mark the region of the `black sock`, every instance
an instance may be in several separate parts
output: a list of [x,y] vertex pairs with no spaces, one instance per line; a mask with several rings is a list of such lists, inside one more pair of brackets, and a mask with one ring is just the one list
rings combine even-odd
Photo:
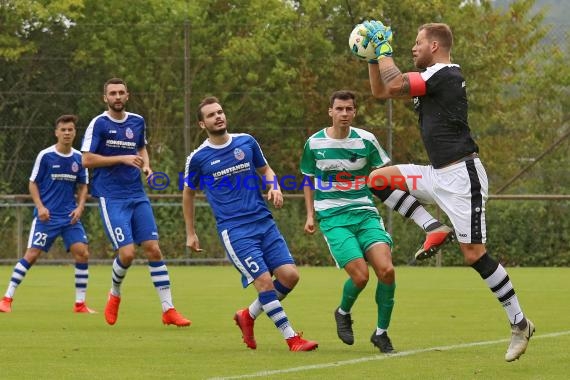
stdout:
[[436,220],[436,221],[432,223],[425,228],[425,231],[428,232],[432,231],[442,226],[443,224],[440,222]]

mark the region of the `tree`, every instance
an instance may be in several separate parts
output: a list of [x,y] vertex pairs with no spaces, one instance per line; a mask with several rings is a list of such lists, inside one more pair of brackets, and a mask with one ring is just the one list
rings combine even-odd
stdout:
[[0,191],[21,193],[27,191],[27,181],[35,156],[40,148],[54,141],[53,133],[55,120],[61,113],[73,113],[75,106],[75,100],[68,96],[57,98],[52,95],[73,92],[72,80],[73,76],[65,58],[68,53],[65,47],[72,21],[81,7],[81,1],[66,0],[54,1],[22,1],[4,1],[0,3],[0,65],[2,72],[0,76],[0,117],[2,128],[9,131],[0,138],[0,149],[3,153],[2,160],[3,177],[0,183]]

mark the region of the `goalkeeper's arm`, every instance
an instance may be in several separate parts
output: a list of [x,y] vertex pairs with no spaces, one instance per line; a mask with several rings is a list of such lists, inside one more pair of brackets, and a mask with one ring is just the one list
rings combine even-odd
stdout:
[[426,91],[426,85],[420,73],[414,72],[402,73],[395,64],[392,57],[386,56],[379,57],[378,64],[369,63],[369,77],[372,93],[374,97],[382,99],[393,98],[407,98],[425,95]]

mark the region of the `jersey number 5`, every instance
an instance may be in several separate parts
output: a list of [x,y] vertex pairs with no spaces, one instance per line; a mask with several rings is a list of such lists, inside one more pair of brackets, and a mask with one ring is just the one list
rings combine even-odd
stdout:
[[250,256],[244,260],[251,272],[252,273],[256,273],[259,269],[259,268],[258,264],[254,261],[252,257]]

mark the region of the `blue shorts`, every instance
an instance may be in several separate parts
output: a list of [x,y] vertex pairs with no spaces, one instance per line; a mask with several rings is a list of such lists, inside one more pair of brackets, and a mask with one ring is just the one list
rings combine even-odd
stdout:
[[42,250],[40,251],[48,252],[57,237],[61,235],[67,252],[72,245],[79,242],[87,244],[88,242],[85,230],[80,221],[76,222],[75,224],[71,224],[71,219],[69,216],[59,217],[54,217],[52,214],[49,221],[44,222],[40,221],[37,217],[33,219],[30,231],[27,248],[36,248]]
[[262,274],[266,272],[272,273],[277,268],[286,264],[295,264],[294,260],[283,237],[277,227],[273,219],[269,218],[264,219],[251,223],[246,223],[241,226],[219,231],[219,235],[228,257],[242,276],[241,281],[244,288],[246,287]]
[[145,241],[152,240],[158,240],[159,236],[152,209],[150,202],[146,197],[130,199],[108,198],[101,197],[99,199],[99,210],[106,234],[112,245],[115,250],[127,245],[134,243],[139,244]]

